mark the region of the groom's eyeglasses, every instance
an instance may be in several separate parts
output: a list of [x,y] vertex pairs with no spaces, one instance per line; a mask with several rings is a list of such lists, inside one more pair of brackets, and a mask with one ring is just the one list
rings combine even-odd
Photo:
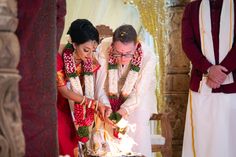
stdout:
[[131,53],[127,54],[112,54],[113,57],[120,58],[124,57],[125,58],[132,58],[134,54],[129,54]]
[[132,50],[125,52],[120,52],[115,49],[114,50],[112,56],[118,58],[124,58],[122,57],[127,58],[132,58],[134,54],[133,51],[134,50]]

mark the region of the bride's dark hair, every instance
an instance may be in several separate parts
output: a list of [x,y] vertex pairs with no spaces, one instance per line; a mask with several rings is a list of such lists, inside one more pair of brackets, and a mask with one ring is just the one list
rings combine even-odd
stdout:
[[70,27],[67,33],[68,34],[70,35],[72,42],[73,42],[77,44],[82,44],[90,40],[95,40],[98,44],[99,42],[99,34],[97,30],[89,20],[85,19],[78,19],[72,22]]

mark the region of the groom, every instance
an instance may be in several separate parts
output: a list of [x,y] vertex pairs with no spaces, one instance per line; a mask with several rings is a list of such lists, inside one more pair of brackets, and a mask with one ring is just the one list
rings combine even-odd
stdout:
[[236,54],[235,35],[236,31],[235,26],[235,10],[234,6],[235,0],[198,0],[190,3],[186,6],[182,23],[182,39],[183,49],[192,64],[189,98],[186,120],[182,157],[235,157],[236,153],[235,144],[236,146],[236,127],[235,123],[236,115]]
[[98,61],[101,65],[101,69],[97,73],[96,89],[95,94],[98,100],[108,105],[107,116],[109,116],[111,112],[118,112],[123,118],[127,120],[132,124],[136,124],[136,129],[135,133],[127,132],[135,141],[137,145],[133,147],[133,151],[141,153],[146,156],[151,156],[151,150],[150,133],[149,120],[151,113],[156,112],[156,96],[155,92],[156,86],[156,58],[155,53],[148,48],[144,43],[137,40],[137,34],[134,28],[130,25],[122,25],[115,30],[112,38],[103,39],[103,40],[99,47]]

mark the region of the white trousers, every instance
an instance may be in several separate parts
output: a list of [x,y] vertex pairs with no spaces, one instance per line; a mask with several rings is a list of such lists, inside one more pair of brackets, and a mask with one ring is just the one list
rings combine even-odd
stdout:
[[210,93],[199,93],[190,91],[187,111],[184,137],[182,157],[236,157],[236,94]]

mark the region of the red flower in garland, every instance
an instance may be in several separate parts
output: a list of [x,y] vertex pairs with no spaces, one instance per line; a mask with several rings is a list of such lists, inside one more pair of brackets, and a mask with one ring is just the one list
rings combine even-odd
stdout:
[[79,125],[79,127],[77,131],[77,135],[79,136],[79,141],[83,142],[84,143],[88,141],[89,137],[89,131],[88,127],[92,125],[94,121],[94,114],[95,112],[93,108],[89,108],[88,106],[88,102],[86,100],[85,104],[78,104],[78,103],[74,105],[74,112],[75,124],[78,125]]
[[93,70],[92,66],[93,62],[91,58],[87,58],[85,62],[84,63],[83,68],[84,66],[84,73],[85,75],[89,75],[93,74]]
[[121,138],[119,138],[119,134],[118,130],[114,129],[113,130],[113,136],[119,139]]
[[109,101],[113,112],[115,112],[119,110],[121,105],[125,102],[125,98],[124,97],[123,98],[121,94],[119,97],[109,97]]
[[108,63],[111,65],[116,65],[117,63],[117,58],[113,56],[113,50],[112,46],[110,47],[108,53],[109,51],[109,58]]
[[79,141],[84,142],[82,143],[86,143],[89,139],[88,137],[84,137],[80,138],[79,136]]
[[[94,109],[90,108],[87,107],[87,104],[86,106],[86,110],[84,110],[84,106],[80,104],[75,104],[74,107],[74,112],[75,124],[79,125],[80,126],[89,126],[93,123],[94,119]],[[85,118],[84,116],[85,114]]]
[[137,46],[137,48],[134,54],[134,56],[131,61],[132,66],[134,66],[140,68],[143,54],[140,42]]
[[63,56],[64,60],[66,73],[69,75],[72,74],[74,74],[76,70],[76,67],[74,66],[73,57],[73,52],[74,50],[72,45],[71,44],[67,44],[63,52]]

